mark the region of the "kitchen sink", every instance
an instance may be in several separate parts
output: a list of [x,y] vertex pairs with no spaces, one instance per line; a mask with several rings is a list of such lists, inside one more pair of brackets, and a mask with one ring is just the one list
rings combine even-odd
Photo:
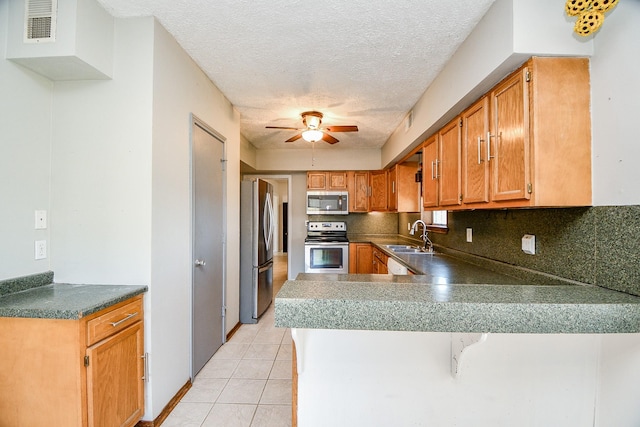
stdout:
[[407,245],[385,245],[385,246],[393,251],[404,249],[415,249],[415,247]]
[[395,253],[403,254],[434,254],[434,250],[426,251],[419,247],[412,246],[406,245],[386,245],[386,247]]

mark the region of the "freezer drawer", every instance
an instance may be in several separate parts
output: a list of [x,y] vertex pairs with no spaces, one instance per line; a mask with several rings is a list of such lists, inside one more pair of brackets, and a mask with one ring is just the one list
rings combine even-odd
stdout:
[[254,269],[254,284],[255,288],[254,293],[254,299],[253,318],[258,319],[267,309],[271,303],[273,294],[273,262],[271,261],[261,267]]

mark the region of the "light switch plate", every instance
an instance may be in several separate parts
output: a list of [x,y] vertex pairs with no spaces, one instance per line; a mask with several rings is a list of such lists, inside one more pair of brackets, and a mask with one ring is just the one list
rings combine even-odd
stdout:
[[536,235],[528,235],[528,234],[523,236],[522,241],[522,249],[526,254],[530,254],[533,255],[536,253],[535,236]]
[[472,242],[472,237],[473,231],[472,233],[472,228],[466,228],[466,242]]

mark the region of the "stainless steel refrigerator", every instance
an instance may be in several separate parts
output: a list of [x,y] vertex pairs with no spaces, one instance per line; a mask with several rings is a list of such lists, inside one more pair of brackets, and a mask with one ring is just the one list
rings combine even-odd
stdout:
[[271,184],[260,179],[241,181],[240,256],[240,322],[245,323],[255,323],[270,305],[273,295],[273,257],[274,227],[273,188]]

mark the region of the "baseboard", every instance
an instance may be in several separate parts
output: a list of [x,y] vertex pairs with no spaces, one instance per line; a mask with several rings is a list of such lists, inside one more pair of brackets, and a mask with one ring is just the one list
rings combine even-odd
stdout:
[[162,423],[169,415],[192,386],[190,378],[185,384],[174,396],[163,409],[156,419],[152,421],[139,421],[136,425],[136,427],[159,427]]
[[242,323],[237,323],[232,330],[228,333],[226,337],[226,341],[229,341],[234,334],[239,330],[242,325]]

